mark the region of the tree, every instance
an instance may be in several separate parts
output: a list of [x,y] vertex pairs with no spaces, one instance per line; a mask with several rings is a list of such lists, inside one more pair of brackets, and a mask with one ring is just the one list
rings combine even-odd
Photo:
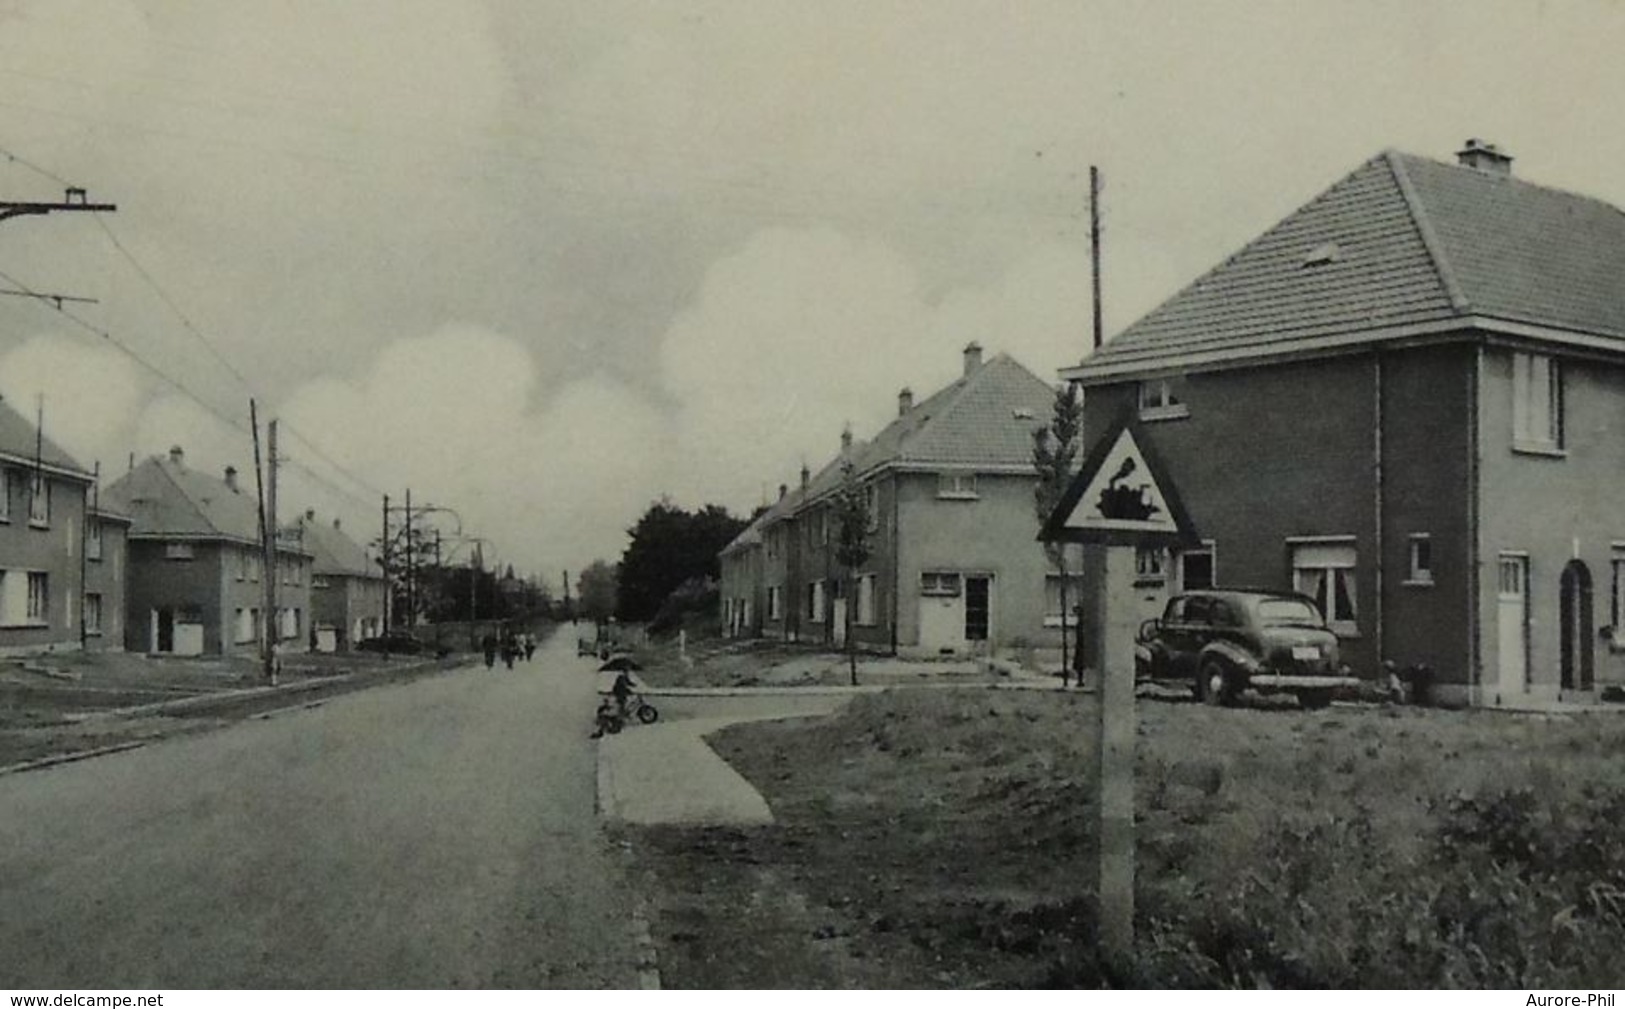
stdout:
[[[1056,390],[1050,423],[1036,428],[1033,433],[1033,460],[1038,478],[1035,490],[1035,509],[1041,525],[1049,519],[1073,480],[1081,441],[1081,403],[1073,386],[1068,384]],[[1060,600],[1062,615],[1062,678],[1064,686],[1071,666],[1068,660],[1070,616],[1069,585],[1066,545],[1060,542],[1044,544],[1046,555],[1059,574]],[[1081,686],[1081,656],[1078,680]]]
[[851,685],[857,686],[856,643],[853,632],[855,616],[857,571],[868,559],[871,552],[869,495],[873,490],[859,482],[852,462],[844,461],[841,468],[842,479],[833,502],[833,517],[837,533],[835,556],[838,564],[844,569],[847,599],[845,608],[845,640],[848,653]]
[[588,619],[601,624],[607,621],[615,612],[618,591],[619,567],[600,559],[595,560],[579,573],[577,582],[575,612]]
[[720,575],[718,553],[745,527],[743,520],[733,517],[722,506],[708,505],[691,514],[664,497],[650,507],[629,532],[630,540],[621,560],[616,612],[625,621],[643,621],[652,619],[673,591],[695,578],[716,580]]

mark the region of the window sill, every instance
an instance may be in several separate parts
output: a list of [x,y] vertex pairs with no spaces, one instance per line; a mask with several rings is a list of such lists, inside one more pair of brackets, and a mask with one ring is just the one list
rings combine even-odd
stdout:
[[[1053,614],[1047,615],[1043,618],[1043,626],[1047,628],[1063,628],[1063,619],[1059,614]],[[1078,621],[1075,619],[1065,621],[1064,626],[1067,629],[1075,629],[1078,625]]]
[[979,495],[974,492],[939,492],[936,496],[938,500],[971,501],[979,500]]
[[1190,414],[1188,406],[1181,404],[1146,408],[1141,408],[1138,415],[1140,420],[1144,422],[1153,422],[1175,420],[1188,418]]
[[9,630],[44,629],[48,629],[50,626],[49,621],[40,620],[36,621],[29,621],[17,623],[0,624],[0,629]]
[[1166,575],[1144,575],[1142,576],[1137,576],[1133,583],[1135,588],[1162,588],[1166,583]]
[[1332,623],[1327,626],[1339,640],[1359,640],[1362,636],[1356,625],[1344,623]]
[[1566,458],[1568,454],[1567,450],[1558,446],[1547,443],[1520,441],[1515,441],[1512,445],[1512,451],[1517,454],[1537,456],[1557,459]]
[[50,526],[48,521],[41,521],[30,519],[28,525],[31,529],[48,530]]
[[1431,588],[1435,586],[1435,581],[1430,577],[1428,578],[1421,578],[1407,579],[1402,582],[1402,586],[1411,587]]

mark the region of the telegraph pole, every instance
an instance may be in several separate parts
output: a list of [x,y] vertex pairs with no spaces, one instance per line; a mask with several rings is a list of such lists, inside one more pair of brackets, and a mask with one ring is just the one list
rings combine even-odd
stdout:
[[1095,165],[1090,167],[1090,241],[1091,259],[1093,347],[1098,350],[1103,344],[1101,265],[1101,240],[1099,207],[1102,184],[1101,174]]
[[416,614],[415,585],[415,551],[413,539],[413,516],[410,487],[407,487],[405,497],[405,534],[404,539],[406,554],[406,626],[409,632],[415,628]]
[[268,422],[266,473],[267,477],[265,533],[265,548],[266,558],[264,584],[265,607],[267,615],[266,673],[272,685],[276,685],[278,672],[276,655],[280,642],[280,622],[277,612],[277,497],[278,475],[277,435],[278,421],[274,419]]
[[[392,589],[390,579],[390,558],[389,497],[386,493],[383,497],[383,522],[380,542],[381,550],[381,565],[384,581],[385,594],[384,599],[384,631],[388,632],[393,627],[390,619],[392,606]],[[381,654],[387,656],[387,649],[382,649]]]

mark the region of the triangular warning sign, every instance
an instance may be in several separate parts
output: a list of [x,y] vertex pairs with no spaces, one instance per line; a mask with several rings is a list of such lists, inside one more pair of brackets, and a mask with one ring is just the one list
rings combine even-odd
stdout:
[[1093,449],[1080,472],[1045,523],[1039,538],[1046,541],[1145,543],[1195,540],[1195,534],[1173,487],[1156,458],[1138,438],[1136,427],[1126,420],[1118,423]]

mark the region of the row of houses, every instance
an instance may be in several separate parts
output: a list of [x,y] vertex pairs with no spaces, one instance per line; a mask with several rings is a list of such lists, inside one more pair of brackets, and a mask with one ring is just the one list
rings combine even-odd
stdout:
[[[0,400],[0,655],[85,648],[179,655],[253,653],[259,651],[265,597],[257,501],[238,485],[236,470],[227,466],[220,478],[188,468],[180,446],[141,462],[107,487],[6,402]],[[382,631],[386,604],[383,572],[338,524],[319,523],[309,511],[279,531],[276,559],[276,631],[283,650],[341,650]]]
[[[1298,590],[1317,600],[1357,673],[1375,677],[1384,661],[1431,666],[1443,700],[1488,705],[1596,697],[1605,686],[1625,684],[1625,214],[1609,203],[1516,179],[1506,153],[1473,139],[1448,163],[1387,150],[1375,156],[1058,377],[1082,389],[1086,444],[1127,414],[1159,457],[1202,541],[1195,550],[1139,552],[1137,581],[1148,616],[1171,591],[1222,584]],[[724,617],[731,634],[837,641],[846,598],[858,608],[863,643],[905,654],[998,650],[1022,644],[1051,644],[1060,624],[1057,574],[1045,568],[1032,506],[1031,427],[1046,420],[1051,386],[1004,356],[983,364],[973,345],[961,380],[916,406],[905,391],[896,420],[870,443],[847,442],[833,463],[786,493],[722,553]],[[876,500],[877,559],[854,587],[842,586],[827,547],[828,501],[844,458],[852,460]]]

